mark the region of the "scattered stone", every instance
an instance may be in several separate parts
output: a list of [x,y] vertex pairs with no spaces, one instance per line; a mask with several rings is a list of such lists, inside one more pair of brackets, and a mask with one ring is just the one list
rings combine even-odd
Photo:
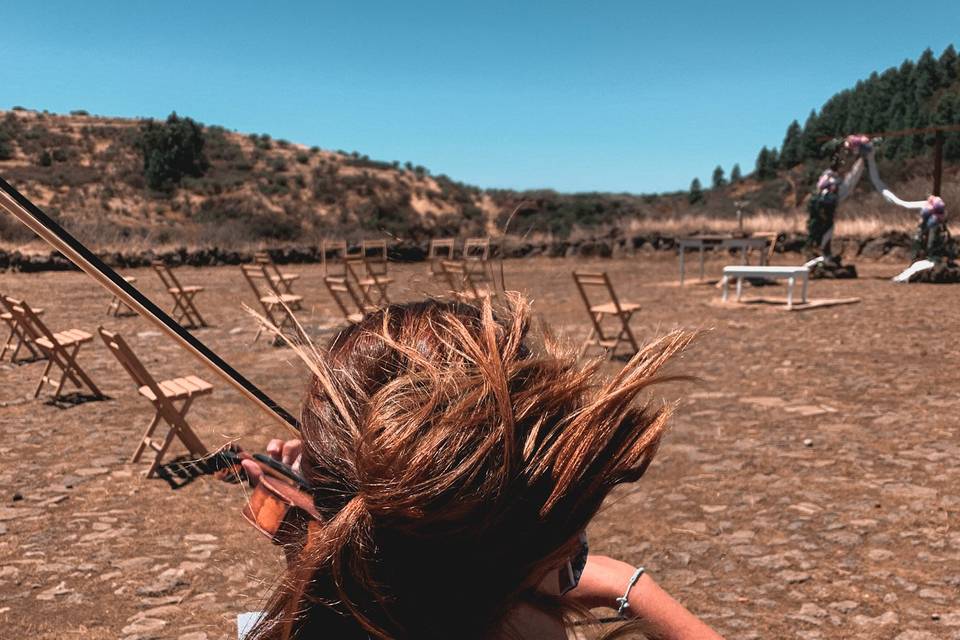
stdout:
[[0,567],[0,579],[8,579],[15,578],[19,575],[19,570],[17,567],[10,565]]
[[192,534],[188,534],[183,537],[186,542],[203,543],[209,543],[217,541],[218,539],[217,535],[209,534],[194,533]]
[[899,621],[898,615],[893,611],[887,611],[879,616],[871,618],[871,617],[864,615],[857,615],[852,618],[853,623],[859,626],[881,626],[893,624],[897,624]]
[[47,507],[56,505],[62,503],[70,497],[66,494],[62,494],[46,499],[39,503],[41,507]]
[[172,596],[148,597],[141,598],[140,603],[141,606],[153,607],[157,607],[176,604],[180,604],[184,597],[180,595],[170,595]]
[[76,475],[83,477],[90,477],[104,474],[109,473],[110,469],[103,467],[89,467],[85,468],[82,468],[75,470]]
[[938,640],[938,637],[931,632],[918,630],[910,630],[903,632],[894,637],[894,640]]
[[67,588],[65,582],[61,582],[57,585],[47,589],[37,594],[36,599],[46,601],[53,600],[58,596],[69,595],[73,590]]
[[712,514],[719,513],[725,511],[728,507],[725,505],[700,505],[703,511],[708,514]]
[[948,626],[960,626],[960,610],[955,612],[945,613],[940,613],[940,619],[943,625]]
[[806,582],[812,579],[809,573],[791,570],[785,570],[777,574],[778,578],[789,584],[797,584]]
[[8,521],[37,514],[41,511],[37,508],[27,507],[18,507],[14,508],[8,507],[0,507],[0,521]]
[[833,609],[845,614],[856,609],[860,604],[856,602],[851,600],[842,600],[844,601],[831,602],[828,606]]
[[934,588],[922,588],[918,593],[921,598],[928,599],[939,600],[943,600],[947,599],[947,595],[941,591]]
[[822,618],[826,618],[829,612],[813,603],[805,603],[801,606],[800,615],[805,617]]
[[167,625],[167,621],[158,619],[143,618],[137,620],[129,625],[125,626],[121,631],[124,635],[143,634],[150,634],[161,630]]
[[162,596],[171,593],[180,587],[189,583],[183,577],[185,572],[181,569],[175,569],[171,568],[164,571],[150,584],[137,588],[136,593],[142,596]]
[[804,417],[809,417],[823,415],[829,412],[825,408],[815,405],[798,405],[796,406],[788,406],[783,408],[785,412],[798,415]]

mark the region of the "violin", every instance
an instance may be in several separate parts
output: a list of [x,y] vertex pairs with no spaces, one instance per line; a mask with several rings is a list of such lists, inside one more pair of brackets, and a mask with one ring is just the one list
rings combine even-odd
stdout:
[[302,534],[310,520],[319,521],[321,517],[314,503],[311,484],[290,466],[262,453],[250,454],[231,444],[204,461],[215,475],[225,480],[234,479],[240,481],[248,480],[246,472],[240,463],[245,460],[254,462],[261,470],[259,481],[255,483],[241,512],[242,517],[258,531],[277,545],[286,545],[295,541]]
[[[158,328],[272,418],[299,435],[300,427],[296,418],[233,368],[217,354],[182,326],[7,182],[0,177],[0,208],[18,219],[106,289]],[[310,521],[320,521],[320,515],[314,504],[310,484],[292,468],[264,454],[249,454],[232,444],[196,464],[204,470],[241,480],[246,477],[240,462],[251,460],[262,470],[260,479],[253,488],[241,514],[252,526],[278,544],[286,545],[294,541],[306,528]]]

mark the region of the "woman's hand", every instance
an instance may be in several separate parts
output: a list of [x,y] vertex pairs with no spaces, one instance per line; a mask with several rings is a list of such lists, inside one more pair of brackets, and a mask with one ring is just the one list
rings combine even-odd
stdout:
[[[292,468],[295,472],[299,473],[303,444],[302,440],[297,439],[285,441],[278,439],[273,439],[267,444],[266,452],[270,457]],[[262,471],[259,465],[251,460],[243,460],[241,464],[246,473],[251,485],[256,485],[262,475]]]

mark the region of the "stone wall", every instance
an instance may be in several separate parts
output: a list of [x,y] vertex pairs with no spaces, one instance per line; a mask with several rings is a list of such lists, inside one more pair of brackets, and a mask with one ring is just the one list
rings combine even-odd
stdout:
[[[655,233],[643,235],[627,236],[614,233],[606,236],[569,241],[531,242],[519,238],[509,237],[496,248],[494,253],[509,258],[544,257],[627,257],[646,251],[674,251],[676,246],[675,237]],[[103,253],[99,256],[110,266],[122,269],[148,266],[154,260],[161,260],[171,266],[197,266],[236,265],[252,261],[253,252],[214,248],[190,249],[185,248],[161,252],[119,252]],[[834,251],[848,258],[864,257],[873,259],[889,256],[899,259],[908,259],[912,241],[908,234],[900,232],[889,232],[881,236],[872,238],[839,238],[834,241]],[[0,250],[0,270],[12,270],[24,272],[53,271],[74,269],[73,265],[57,252],[26,254],[16,251]],[[279,264],[316,263],[322,260],[319,246],[286,246],[268,250]],[[428,244],[394,243],[389,250],[391,260],[402,262],[424,261],[428,253]],[[779,237],[775,250],[779,253],[802,253],[805,239],[802,234],[789,234]]]

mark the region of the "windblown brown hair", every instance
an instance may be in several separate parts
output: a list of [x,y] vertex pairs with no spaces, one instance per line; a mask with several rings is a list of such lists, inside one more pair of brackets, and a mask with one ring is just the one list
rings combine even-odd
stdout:
[[264,640],[328,638],[479,639],[492,637],[516,604],[543,600],[534,588],[548,571],[560,567],[575,548],[576,534],[585,529],[614,485],[639,480],[655,453],[671,408],[637,404],[638,393],[662,379],[660,368],[694,338],[692,333],[675,332],[642,350],[611,381],[598,383],[598,361],[581,366],[547,335],[535,349],[528,338],[529,312],[526,302],[515,296],[505,311],[459,303],[432,301],[389,306],[341,332],[324,352],[308,345],[300,350],[315,374],[303,410],[303,473],[311,483],[324,522],[310,527],[303,549],[297,551],[251,637]]

